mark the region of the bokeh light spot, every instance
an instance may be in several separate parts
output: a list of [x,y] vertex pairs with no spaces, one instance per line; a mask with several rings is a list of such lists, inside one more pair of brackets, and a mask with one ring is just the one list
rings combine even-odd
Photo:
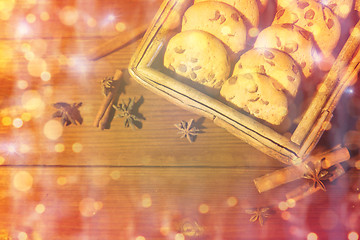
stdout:
[[45,71],[43,72],[42,72],[40,76],[43,81],[49,81],[51,78],[51,74],[49,72]]
[[208,205],[203,203],[204,204],[200,204],[198,208],[198,211],[203,214],[205,214],[209,212],[209,206]]
[[175,240],[185,240],[185,236],[181,233],[177,233],[175,236]]
[[123,22],[119,22],[115,25],[115,29],[119,32],[122,32],[126,30],[126,24]]
[[152,200],[150,195],[148,194],[143,194],[142,197],[142,201],[141,203],[144,208],[148,208],[152,206]]
[[27,111],[31,111],[38,110],[42,108],[44,104],[40,95],[36,90],[27,90],[22,96],[21,101],[23,106]]
[[36,213],[40,214],[44,213],[46,209],[44,205],[45,204],[37,204],[35,208]]
[[353,231],[354,232],[350,232],[348,235],[348,240],[358,240],[359,238],[359,234],[358,233]]
[[27,112],[25,112],[21,114],[21,119],[26,122],[30,121],[32,117],[31,113]]
[[114,170],[116,171],[113,171],[110,173],[110,177],[114,180],[116,180],[120,179],[121,175],[120,171]]
[[17,86],[18,88],[23,90],[27,88],[28,86],[28,82],[24,80],[18,80],[17,82]]
[[27,66],[28,73],[32,76],[35,77],[40,77],[42,73],[42,72],[46,71],[47,65],[44,59],[38,57],[34,57],[36,58],[30,60]]
[[136,239],[137,240],[146,240],[145,237],[141,236],[137,236]]
[[286,211],[288,208],[288,204],[286,202],[282,201],[278,204],[278,208],[282,211]]
[[22,143],[22,145],[21,143],[19,149],[20,153],[26,154],[24,153],[29,153],[30,151],[30,146],[26,144]]
[[55,152],[59,153],[64,152],[65,148],[65,145],[61,143],[57,143],[55,146]]
[[20,232],[18,235],[18,240],[27,240],[28,238],[28,237],[27,233],[23,232]]
[[97,211],[96,205],[96,201],[92,198],[85,198],[81,200],[79,204],[79,210],[82,216],[87,217],[91,217],[95,215]]
[[249,36],[253,38],[257,37],[259,33],[259,29],[255,27],[251,27],[253,28],[250,28],[248,32]]
[[87,25],[90,27],[96,27],[97,23],[97,22],[94,18],[90,17],[87,19]]
[[74,143],[72,146],[72,148],[73,152],[78,153],[80,153],[83,149],[83,145],[80,143]]
[[60,10],[59,17],[61,22],[65,25],[71,26],[75,24],[77,22],[79,15],[78,11],[75,7],[71,6],[65,6],[64,8]]
[[29,23],[34,23],[36,20],[36,16],[34,14],[30,13],[26,15],[26,21]]
[[238,201],[236,197],[229,197],[227,200],[227,204],[229,207],[233,207],[237,205]]
[[50,14],[49,16],[48,12],[44,11],[45,12],[41,12],[40,15],[40,19],[43,21],[48,21],[50,18]]
[[33,184],[33,178],[30,173],[29,173],[26,171],[20,171],[16,173],[13,180],[13,184],[15,188],[17,190],[25,192],[31,189]]
[[46,137],[51,140],[55,140],[62,136],[63,132],[63,127],[59,121],[53,120],[49,120],[44,126],[43,132]]
[[307,236],[307,240],[317,240],[318,238],[317,234],[313,232],[310,232]]
[[15,118],[12,123],[12,125],[16,128],[21,128],[23,126],[23,122],[21,118]]
[[5,162],[5,158],[2,156],[0,156],[0,165],[3,165]]
[[6,116],[2,118],[2,124],[5,126],[10,126],[12,123],[12,119],[8,116]]
[[57,184],[62,186],[66,184],[67,184],[67,178],[62,176],[60,177],[58,177],[57,180]]

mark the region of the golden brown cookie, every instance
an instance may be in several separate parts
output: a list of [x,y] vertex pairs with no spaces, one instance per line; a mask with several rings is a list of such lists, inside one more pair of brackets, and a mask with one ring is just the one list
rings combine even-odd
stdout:
[[270,48],[254,48],[241,55],[239,60],[236,64],[234,68],[233,74],[258,73],[266,75],[272,78],[279,84],[281,88],[288,92],[292,97],[296,96],[301,80],[301,74],[296,62],[291,58],[291,56],[284,52],[276,49]]
[[247,31],[239,12],[233,7],[225,3],[212,1],[200,2],[189,7],[183,16],[182,31],[191,30],[203,30],[213,35],[222,41],[230,50],[235,55],[245,48]]
[[286,95],[280,90],[276,89],[271,78],[265,75],[257,73],[246,73],[239,75],[235,74],[224,83],[220,91],[221,96],[227,101],[244,110],[254,116],[274,125],[280,125],[288,113],[288,105]]
[[256,41],[254,45],[255,48],[274,48],[285,52],[291,56],[295,61],[298,65],[302,71],[305,77],[309,77],[313,73],[316,66],[312,54],[316,52],[313,42],[311,33],[295,25],[291,24],[277,24],[269,26],[260,32]]
[[177,34],[169,40],[164,57],[164,66],[180,75],[211,88],[220,89],[224,81],[229,77],[230,71],[230,62],[226,50],[221,41],[209,33],[199,30],[190,30],[188,31],[184,31]]
[[243,19],[245,23],[248,28],[253,27],[258,27],[259,21],[259,11],[258,7],[257,2],[256,0],[194,0],[194,4],[196,4],[200,2],[209,1],[216,1],[223,2],[232,6],[236,8],[242,16]]
[[341,31],[341,27],[337,17],[328,7],[324,6],[320,3],[313,0],[297,0],[286,6],[286,7],[279,10],[277,12],[274,19],[273,24],[282,24],[287,23],[294,24],[312,33],[314,37],[314,40],[321,51],[323,55],[327,56],[331,55],[332,51],[336,46],[339,40]]

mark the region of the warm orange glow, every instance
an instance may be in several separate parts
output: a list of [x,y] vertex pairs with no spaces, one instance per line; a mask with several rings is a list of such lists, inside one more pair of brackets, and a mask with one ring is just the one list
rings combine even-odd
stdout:
[[50,18],[49,14],[47,13],[49,12],[43,11],[45,12],[41,12],[40,17],[41,20],[44,21],[48,21]]
[[18,80],[17,82],[17,86],[18,88],[23,90],[27,88],[28,86],[28,82],[24,80]]
[[81,200],[79,204],[79,210],[82,216],[86,217],[90,217],[94,216],[97,212],[98,210],[96,206],[96,201],[92,198],[85,198]]
[[36,16],[34,14],[30,13],[26,16],[26,21],[29,23],[34,23],[36,20]]
[[65,185],[67,182],[67,178],[65,177],[58,177],[57,180],[57,184],[63,186],[61,185]]
[[175,236],[175,240],[185,240],[185,236],[181,233],[177,233]]
[[55,120],[49,120],[44,126],[43,131],[44,135],[49,139],[51,140],[55,140],[61,137],[63,132],[63,127],[59,121]]
[[21,128],[23,126],[23,122],[21,118],[15,118],[12,123],[15,128]]
[[2,118],[2,124],[5,126],[10,126],[12,123],[12,119],[8,116],[6,116]]
[[0,165],[3,165],[5,162],[5,158],[2,156],[0,156]]
[[288,208],[288,204],[285,202],[283,201],[278,204],[278,208],[282,211],[286,211]]
[[13,180],[13,184],[15,188],[17,190],[25,192],[31,189],[33,184],[33,178],[29,172],[25,171],[20,171],[16,173],[14,178]]
[[356,232],[350,232],[348,235],[348,240],[358,240],[359,238],[359,234]]
[[90,27],[96,27],[97,23],[97,22],[94,18],[90,17],[87,19],[87,25]]
[[317,234],[313,232],[310,232],[307,236],[307,240],[317,240],[318,238]]
[[144,208],[148,208],[152,206],[152,200],[150,195],[148,194],[143,194],[142,199],[142,205]]
[[227,200],[227,204],[229,207],[233,207],[237,205],[238,201],[236,197],[229,197]]
[[209,212],[209,206],[208,205],[203,203],[204,204],[202,204],[198,207],[198,211],[203,214],[205,214]]
[[115,26],[115,27],[118,32],[122,32],[126,30],[126,24],[123,22],[118,22]]
[[36,205],[35,209],[36,213],[40,214],[44,213],[46,209],[44,205],[43,204],[39,204],[37,205]]
[[19,151],[19,152],[24,154],[30,152],[30,146],[26,144],[20,144]]
[[71,6],[66,6],[60,11],[59,16],[61,21],[64,25],[68,25],[69,26],[73,25],[78,21],[79,15],[78,11],[75,7]]
[[296,201],[293,199],[288,199],[286,202],[288,207],[290,208],[294,208],[296,205]]
[[49,81],[51,78],[51,74],[49,72],[45,71],[43,72],[42,72],[40,76],[43,81]]
[[73,152],[78,153],[80,153],[83,149],[83,145],[80,143],[74,143],[72,146],[72,148]]
[[32,118],[32,117],[31,113],[27,112],[25,112],[21,114],[21,119],[26,122],[30,121]]
[[60,152],[64,152],[65,148],[65,145],[61,143],[57,143],[55,146],[55,152],[62,153]]
[[40,77],[42,73],[46,71],[47,65],[44,59],[38,57],[34,57],[36,58],[30,60],[27,66],[28,73],[32,76],[35,77]]
[[119,171],[115,170],[116,171],[112,171],[110,174],[110,176],[113,180],[117,180],[120,179],[121,175],[121,173]]
[[289,220],[291,216],[291,214],[287,211],[283,211],[281,214],[282,219],[287,220]]
[[28,236],[27,233],[23,232],[20,232],[18,235],[18,240],[28,240]]

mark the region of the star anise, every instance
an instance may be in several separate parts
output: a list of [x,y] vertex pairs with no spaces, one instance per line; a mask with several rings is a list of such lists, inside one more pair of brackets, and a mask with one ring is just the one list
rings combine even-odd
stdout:
[[102,91],[105,97],[106,96],[115,88],[116,79],[115,81],[113,76],[108,76],[104,78],[101,82]]
[[130,103],[126,104],[123,99],[122,102],[119,106],[113,105],[113,107],[120,113],[116,116],[118,117],[125,118],[124,123],[125,128],[130,126],[133,130],[137,126],[136,124],[137,122],[141,122],[141,118],[137,117],[134,110],[135,98],[129,98],[129,102]]
[[312,181],[314,189],[315,188],[321,188],[321,190],[326,191],[326,188],[323,182],[324,181],[329,179],[332,175],[328,170],[324,169],[322,169],[321,164],[321,160],[319,161],[314,162],[316,163],[312,163],[312,167],[309,166],[310,164],[311,163],[305,164],[307,171],[304,175],[303,178],[307,179]]
[[194,121],[195,120],[191,119],[188,121],[190,122],[182,121],[178,124],[175,124],[175,127],[179,130],[178,134],[181,134],[180,138],[182,138],[186,137],[190,143],[192,143],[197,135],[198,135],[199,131],[200,130],[193,126],[192,126]]
[[61,118],[61,121],[62,125],[67,126],[71,124],[77,125],[78,123],[81,125],[83,121],[83,120],[78,109],[82,106],[82,102],[78,103],[73,103],[72,105],[64,102],[58,102],[52,105],[59,110],[55,112],[52,116],[54,118]]
[[260,208],[252,209],[248,209],[244,211],[248,214],[249,214],[253,215],[251,216],[249,221],[252,222],[260,221],[259,222],[259,223],[262,227],[265,219],[270,216],[270,213],[268,211],[271,209],[267,207],[262,207]]

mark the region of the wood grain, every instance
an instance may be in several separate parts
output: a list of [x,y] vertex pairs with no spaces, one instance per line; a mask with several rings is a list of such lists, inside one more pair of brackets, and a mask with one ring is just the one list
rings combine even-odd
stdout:
[[[30,1],[15,1],[10,18],[0,21],[0,158],[0,239],[70,239],[131,239],[136,240],[183,239],[306,239],[310,232],[316,233],[320,239],[346,239],[349,231],[358,231],[359,221],[359,174],[355,166],[357,158],[353,158],[346,174],[327,187],[328,192],[319,192],[282,211],[278,207],[280,203],[284,204],[286,193],[304,182],[295,182],[259,195],[252,180],[285,166],[279,162],[267,156],[240,140],[212,122],[173,104],[140,85],[125,72],[124,87],[119,99],[143,99],[138,111],[145,117],[141,128],[134,131],[124,127],[122,118],[113,118],[110,129],[102,131],[92,125],[103,98],[100,87],[100,80],[113,74],[116,69],[127,69],[131,57],[141,40],[135,39],[117,51],[97,61],[86,60],[88,50],[122,33],[116,30],[116,23],[120,22],[130,28],[149,22],[161,4],[162,0],[100,1],[71,0],[67,1],[54,0]],[[58,138],[51,138],[45,127],[52,120],[52,114],[57,110],[51,105],[56,102],[83,103],[79,109],[83,119],[83,124],[65,126]],[[194,118],[197,126],[202,132],[191,145],[186,139],[180,139],[174,124]],[[275,211],[262,227],[257,223],[249,223],[250,216],[244,212],[246,208],[269,206]],[[345,130],[334,126],[318,151],[340,143]],[[59,14],[75,8],[79,19],[72,25],[65,25]],[[18,24],[25,21],[28,14],[34,14],[36,19],[34,23],[24,22],[32,30],[20,36]],[[116,20],[111,24],[101,25],[110,14],[114,14]],[[41,79],[41,72],[50,72],[50,79]],[[46,21],[41,19],[41,12],[47,12],[50,18]],[[184,230],[186,224],[197,228],[193,232]],[[14,119],[23,119],[22,125],[13,126]],[[347,114],[342,114],[341,119],[348,118]]]

